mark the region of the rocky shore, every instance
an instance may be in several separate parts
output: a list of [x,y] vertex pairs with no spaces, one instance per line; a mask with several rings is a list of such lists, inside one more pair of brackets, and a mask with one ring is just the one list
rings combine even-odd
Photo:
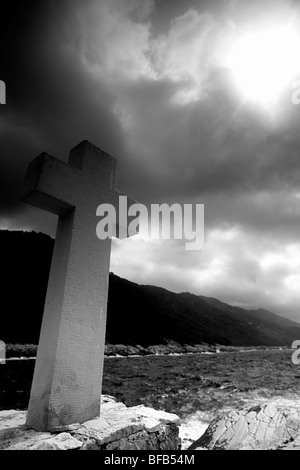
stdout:
[[26,411],[5,410],[0,412],[0,450],[179,450],[181,445],[179,434],[180,419],[176,415],[152,409],[141,405],[134,407],[128,408],[122,403],[117,403],[113,397],[107,396],[102,396],[101,409],[101,417],[81,424],[74,424],[55,429],[50,432],[37,432],[25,427]]
[[55,429],[50,432],[37,432],[25,426],[26,411],[5,410],[0,412],[0,450],[176,450],[180,449],[179,427],[181,421],[176,415],[155,410],[141,405],[129,408],[122,403],[117,403],[113,397],[103,395],[101,402],[101,417],[81,424],[74,424]]
[[128,408],[122,403],[117,403],[113,397],[103,395],[101,405],[101,417],[82,424],[74,424],[55,429],[50,432],[38,432],[26,428],[25,423],[26,411],[5,410],[0,412],[0,450],[175,450],[180,449],[179,427],[180,421],[176,415],[162,411],[157,411],[142,405]]
[[181,424],[178,416],[141,405],[128,408],[122,403],[117,403],[113,397],[102,396],[101,417],[82,424],[74,424],[47,432],[37,432],[26,428],[25,423],[26,411],[7,410],[0,412],[0,450],[177,450],[181,449],[194,451],[203,450],[300,450],[300,406],[284,407],[277,403],[270,403],[228,412],[215,418],[208,426],[199,424],[196,420]]
[[300,450],[300,405],[288,408],[283,408],[273,403],[262,405],[230,412],[216,418],[208,427],[202,436],[191,445],[187,450]]

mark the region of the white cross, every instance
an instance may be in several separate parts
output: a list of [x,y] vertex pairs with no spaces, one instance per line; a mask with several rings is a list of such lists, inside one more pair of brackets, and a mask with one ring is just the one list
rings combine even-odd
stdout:
[[[111,249],[111,239],[99,240],[96,235],[96,210],[101,203],[111,203],[118,210],[119,193],[115,190],[116,160],[89,142],[84,141],[72,150],[67,164],[44,153],[37,158],[29,165],[26,176],[23,201],[59,215],[57,230],[35,369],[26,424],[37,431],[51,430],[65,424],[80,423],[99,416],[102,384],[110,255]],[[127,227],[118,227],[121,239],[127,232]],[[136,203],[130,199],[129,204]]]

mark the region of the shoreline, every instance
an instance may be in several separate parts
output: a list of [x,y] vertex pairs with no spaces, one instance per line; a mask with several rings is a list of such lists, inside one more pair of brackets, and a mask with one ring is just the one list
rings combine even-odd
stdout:
[[[194,352],[172,353],[167,353],[145,354],[132,354],[120,355],[118,354],[104,355],[105,358],[118,358],[139,357],[167,357],[178,356],[183,357],[181,356],[210,355],[216,355],[220,354],[237,352],[242,353],[247,353],[261,351],[289,351],[294,349],[287,347],[282,348],[272,347],[274,348],[258,349],[245,349],[233,351],[204,352]],[[19,356],[21,357],[15,356],[17,357],[8,357],[5,361],[35,360],[36,360],[36,356],[29,356],[31,357],[23,356]]]
[[[289,351],[293,349],[289,346],[234,346],[226,346],[218,345],[214,346],[208,345],[178,345],[171,344],[167,345],[154,345],[146,347],[139,346],[117,345],[106,345],[105,350],[104,357],[109,358],[113,357],[117,358],[134,357],[163,357],[176,356],[180,357],[184,356],[205,355],[214,355],[228,353],[248,353],[262,351]],[[30,344],[7,344],[6,357],[0,357],[0,363],[5,361],[28,360],[32,360],[36,358],[36,355],[38,346]]]

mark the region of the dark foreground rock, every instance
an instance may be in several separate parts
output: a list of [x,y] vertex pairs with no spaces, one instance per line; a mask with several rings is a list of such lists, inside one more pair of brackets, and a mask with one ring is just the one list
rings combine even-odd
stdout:
[[142,405],[128,408],[122,403],[117,403],[114,398],[107,396],[102,396],[101,417],[84,423],[65,426],[52,432],[36,432],[25,427],[26,412],[12,410],[0,412],[0,450],[176,450],[180,450],[179,428],[180,420],[176,415],[148,408]]
[[288,450],[300,450],[300,408],[282,409],[271,403],[271,404],[254,407],[238,411],[233,411],[215,419],[209,426],[203,435],[189,447],[189,450],[269,450],[273,449]]

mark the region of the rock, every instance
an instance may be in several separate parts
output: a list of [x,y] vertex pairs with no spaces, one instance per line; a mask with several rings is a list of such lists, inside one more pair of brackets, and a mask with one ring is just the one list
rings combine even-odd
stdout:
[[125,408],[124,410],[117,408],[114,413],[111,409],[108,413],[104,414],[99,418],[85,422],[80,428],[75,431],[75,435],[90,438],[94,438],[99,446],[107,443],[125,438],[145,428],[141,419],[131,412],[130,409]]
[[[56,436],[41,440],[42,441],[38,442],[27,448],[29,450],[71,450],[80,449],[82,446],[84,444],[67,433],[61,433]],[[14,450],[11,447],[10,450]]]
[[144,430],[130,436],[126,439],[122,439],[107,445],[106,450],[178,450],[180,446],[178,438],[178,429],[172,425],[170,426],[161,427],[157,433],[148,433]]
[[20,426],[24,425],[26,416],[26,411],[5,410],[1,412],[1,420],[0,437],[0,441],[6,439],[12,438],[14,434],[18,432]]
[[178,425],[182,424],[180,419],[177,415],[163,411],[159,410],[155,410],[151,408],[147,407],[143,405],[137,405],[139,406],[132,407],[131,410],[133,411],[139,416],[143,418],[153,418],[157,420],[161,423],[168,424],[174,424]]
[[292,409],[288,410],[282,409],[271,403],[267,405],[262,405],[248,409],[233,411],[215,419],[200,438],[190,446],[188,450],[203,450],[203,448],[214,450],[263,450],[283,448],[294,441],[298,443],[298,436],[300,433],[300,413],[299,409]]
[[[127,439],[124,438],[119,440],[120,441],[115,441],[111,443],[106,446],[106,450],[146,450],[146,448],[149,444],[149,437],[146,431],[144,430],[143,430],[139,432],[130,436],[129,435]],[[149,446],[149,450],[154,448]]]
[[37,432],[25,427],[26,412],[13,410],[0,412],[0,449],[15,450],[179,450],[181,445],[178,426],[179,418],[175,415],[142,406],[127,408],[123,403],[119,403],[112,397],[103,395],[101,403],[101,417],[86,422],[82,424],[76,423],[58,428],[49,432]]
[[[155,410],[142,405],[134,407],[128,408],[123,404],[108,399],[106,405],[102,405],[102,413],[100,418],[83,423],[81,427],[75,431],[74,435],[78,438],[83,439],[94,439],[99,447],[106,445],[106,449],[114,450],[121,447],[124,451],[127,445],[129,450],[144,449],[163,449],[154,442],[156,439],[161,445],[165,446],[164,440],[168,440],[171,449],[178,449],[180,446],[179,434],[177,424],[181,422],[177,415]],[[172,434],[173,444],[170,444],[169,434]],[[156,433],[153,440],[147,435]]]
[[106,413],[110,411],[110,410],[115,411],[118,409],[125,409],[127,408],[125,404],[120,402],[117,402],[115,398],[107,395],[103,396],[102,395],[101,404],[101,412],[105,412]]
[[158,420],[151,418],[144,418],[143,421],[145,428],[145,430],[149,433],[156,432],[160,430],[161,424]]

